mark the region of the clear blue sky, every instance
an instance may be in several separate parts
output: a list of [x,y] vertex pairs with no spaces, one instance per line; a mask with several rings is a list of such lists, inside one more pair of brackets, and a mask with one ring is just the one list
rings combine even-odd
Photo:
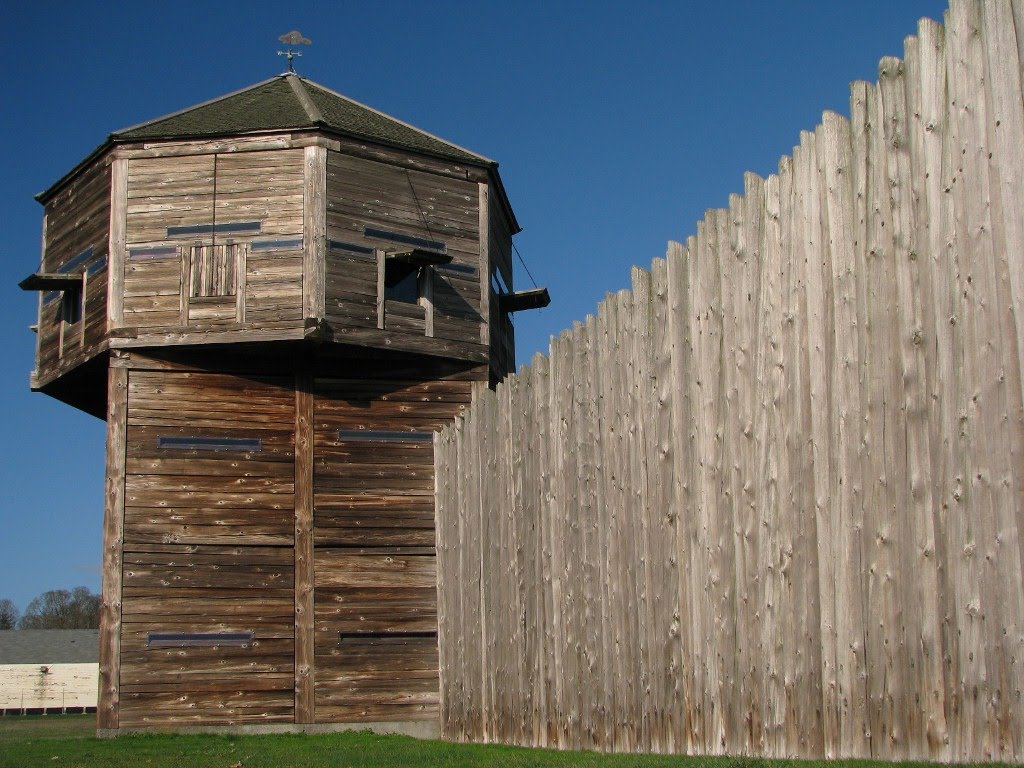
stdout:
[[[35,298],[15,286],[38,265],[42,208],[32,199],[103,141],[109,132],[246,86],[284,70],[276,37],[296,27],[314,42],[297,63],[300,74],[500,162],[503,180],[524,231],[515,240],[532,273],[553,295],[552,307],[516,317],[519,361],[547,347],[548,337],[593,311],[605,292],[628,286],[630,266],[664,254],[666,241],[688,237],[706,208],[726,205],[729,192],[741,192],[743,171],[771,174],[805,129],[814,129],[824,108],[848,114],[848,82],[875,78],[881,55],[902,55],[902,42],[923,15],[940,20],[945,4],[936,0],[858,0],[854,2],[488,2],[182,2],[173,3],[11,2],[0,13],[3,28],[2,207],[0,331],[5,352],[0,387],[4,427],[0,521],[0,593],[23,608],[39,592],[82,584],[98,590],[102,516],[104,423],[27,389],[34,347]],[[518,286],[529,285],[520,268]]]

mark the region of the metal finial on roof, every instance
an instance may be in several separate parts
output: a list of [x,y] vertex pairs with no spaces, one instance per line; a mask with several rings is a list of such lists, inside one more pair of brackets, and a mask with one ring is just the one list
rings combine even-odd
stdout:
[[287,51],[278,51],[277,55],[287,56],[288,68],[288,72],[294,72],[293,59],[297,56],[302,56],[301,51],[293,50],[294,47],[300,45],[311,45],[311,41],[303,36],[298,30],[294,30],[279,37],[278,40],[288,46]]

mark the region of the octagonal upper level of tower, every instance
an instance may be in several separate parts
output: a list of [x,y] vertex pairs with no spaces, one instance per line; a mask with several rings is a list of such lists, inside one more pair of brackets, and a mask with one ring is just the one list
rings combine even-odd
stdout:
[[519,307],[512,293],[511,237],[519,230],[493,161],[438,138],[289,72],[220,98],[115,133],[38,199],[45,207],[42,265],[21,286],[40,294],[34,386],[88,410],[96,409],[74,399],[78,378],[101,366],[110,349],[298,342],[369,347],[490,364],[492,380],[514,367],[512,328],[508,313]]

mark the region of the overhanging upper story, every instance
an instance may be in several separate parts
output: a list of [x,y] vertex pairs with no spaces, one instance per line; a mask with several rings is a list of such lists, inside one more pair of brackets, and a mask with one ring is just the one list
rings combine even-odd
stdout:
[[200,105],[110,135],[109,140],[37,199],[46,207],[41,266],[23,286],[40,292],[37,354],[32,386],[63,398],[61,382],[113,348],[280,342],[330,343],[393,350],[490,364],[492,379],[500,378],[514,366],[511,303],[498,297],[512,291],[511,238],[519,229],[493,162],[289,73]]

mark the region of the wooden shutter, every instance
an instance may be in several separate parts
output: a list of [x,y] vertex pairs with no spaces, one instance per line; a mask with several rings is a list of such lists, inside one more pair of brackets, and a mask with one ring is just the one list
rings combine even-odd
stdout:
[[236,244],[226,245],[197,245],[192,247],[190,265],[190,298],[198,298],[234,296],[237,292],[237,281],[240,245]]

